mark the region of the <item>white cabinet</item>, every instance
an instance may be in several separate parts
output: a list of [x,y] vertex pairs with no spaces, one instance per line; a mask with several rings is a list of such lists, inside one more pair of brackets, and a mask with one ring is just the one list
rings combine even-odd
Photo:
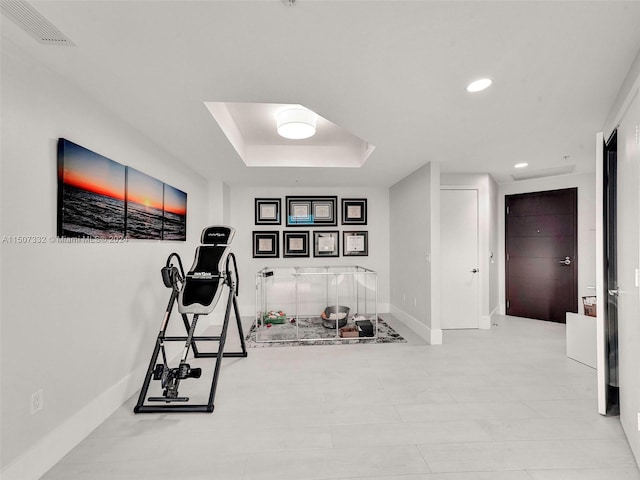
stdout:
[[566,349],[568,357],[596,369],[596,317],[587,316],[585,315],[567,312],[566,315]]

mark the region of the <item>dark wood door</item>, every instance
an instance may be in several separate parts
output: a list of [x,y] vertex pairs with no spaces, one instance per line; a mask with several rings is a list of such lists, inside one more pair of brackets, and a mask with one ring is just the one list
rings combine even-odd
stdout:
[[506,286],[507,314],[522,317],[565,323],[566,312],[577,312],[577,188],[505,196],[506,218],[505,222],[506,278]]

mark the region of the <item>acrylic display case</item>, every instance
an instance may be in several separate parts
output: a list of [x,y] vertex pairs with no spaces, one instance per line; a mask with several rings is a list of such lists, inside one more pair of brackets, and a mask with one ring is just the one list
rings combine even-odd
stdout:
[[256,342],[316,341],[340,339],[351,339],[355,340],[376,338],[378,331],[377,292],[377,275],[375,271],[359,266],[330,266],[326,267],[268,267],[256,272]]

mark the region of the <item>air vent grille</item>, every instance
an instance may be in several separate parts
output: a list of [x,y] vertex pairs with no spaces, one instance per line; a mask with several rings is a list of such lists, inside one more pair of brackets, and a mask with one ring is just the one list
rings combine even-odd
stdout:
[[51,45],[74,46],[74,43],[62,33],[50,22],[24,0],[1,0],[1,4],[2,12],[24,30],[28,33],[40,43]]

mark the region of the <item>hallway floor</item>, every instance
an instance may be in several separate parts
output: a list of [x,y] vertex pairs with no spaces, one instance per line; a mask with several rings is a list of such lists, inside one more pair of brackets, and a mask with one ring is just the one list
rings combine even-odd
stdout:
[[213,414],[132,414],[136,398],[132,398],[44,476],[45,480],[161,479],[266,480],[315,480],[334,479],[389,480],[640,480],[640,475],[617,418],[602,417],[597,413],[596,371],[565,356],[565,325],[508,317],[495,317],[492,330],[445,331],[443,346],[428,346],[391,317],[384,316],[409,342],[402,344],[319,346],[250,349],[248,358],[224,360]]

